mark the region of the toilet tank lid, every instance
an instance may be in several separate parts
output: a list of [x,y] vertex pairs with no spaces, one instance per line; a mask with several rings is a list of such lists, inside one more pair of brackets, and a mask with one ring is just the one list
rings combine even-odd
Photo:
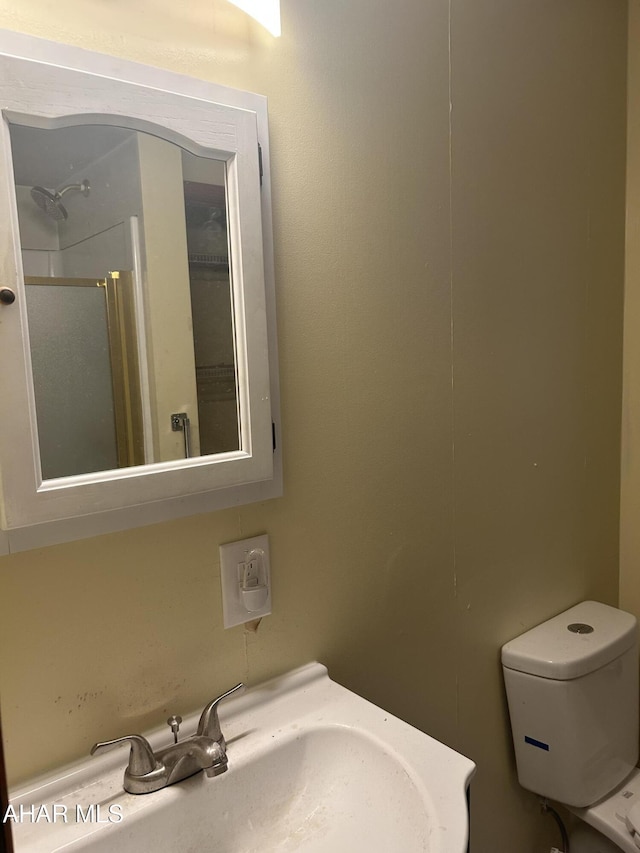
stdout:
[[633,646],[637,637],[637,620],[633,615],[601,603],[593,601],[585,601],[535,627],[504,645],[502,649],[502,663],[504,667],[526,673],[556,680],[568,680],[585,675],[609,663]]

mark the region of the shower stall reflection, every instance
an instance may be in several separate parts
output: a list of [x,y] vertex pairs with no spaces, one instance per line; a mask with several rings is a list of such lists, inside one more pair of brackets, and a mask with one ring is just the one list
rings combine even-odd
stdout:
[[[194,456],[222,453],[240,449],[240,421],[227,224],[226,163],[193,154],[158,136],[123,127],[87,125],[45,128],[10,124],[20,235],[27,296],[27,310],[42,477],[48,479],[182,459],[187,452]],[[190,428],[188,445],[174,426],[176,412],[184,415]]]

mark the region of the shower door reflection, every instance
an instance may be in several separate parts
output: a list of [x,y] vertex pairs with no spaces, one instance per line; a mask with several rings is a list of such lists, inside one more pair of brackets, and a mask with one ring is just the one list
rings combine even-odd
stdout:
[[140,395],[130,273],[111,273],[103,280],[73,278],[25,277],[34,389],[43,480],[143,463],[144,459]]

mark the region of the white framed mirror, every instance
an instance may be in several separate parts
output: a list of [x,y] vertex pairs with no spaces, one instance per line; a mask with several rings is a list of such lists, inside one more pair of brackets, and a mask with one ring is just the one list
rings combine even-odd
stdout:
[[0,199],[1,227],[0,282],[8,301],[0,304],[0,389],[5,415],[0,433],[0,468],[2,479],[2,528],[18,543],[27,539],[16,531],[47,531],[55,542],[67,537],[60,526],[80,530],[78,519],[92,520],[84,529],[119,529],[125,509],[129,525],[275,496],[281,492],[278,403],[266,101],[263,97],[12,33],[0,32]]

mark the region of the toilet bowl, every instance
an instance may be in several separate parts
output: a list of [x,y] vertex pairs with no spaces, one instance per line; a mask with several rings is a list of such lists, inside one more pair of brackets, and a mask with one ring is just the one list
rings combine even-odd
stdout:
[[631,853],[640,853],[640,839],[636,845],[631,827],[640,834],[640,770],[634,769],[631,774],[608,796],[593,806],[581,809],[574,808],[570,809],[583,823],[578,824],[572,832],[570,838],[571,853]]
[[571,853],[640,853],[640,773],[635,766],[638,759],[638,627],[634,616],[599,602],[586,601],[536,627],[506,644],[502,650],[502,661],[519,781],[524,788],[562,804],[581,820],[571,834]]

